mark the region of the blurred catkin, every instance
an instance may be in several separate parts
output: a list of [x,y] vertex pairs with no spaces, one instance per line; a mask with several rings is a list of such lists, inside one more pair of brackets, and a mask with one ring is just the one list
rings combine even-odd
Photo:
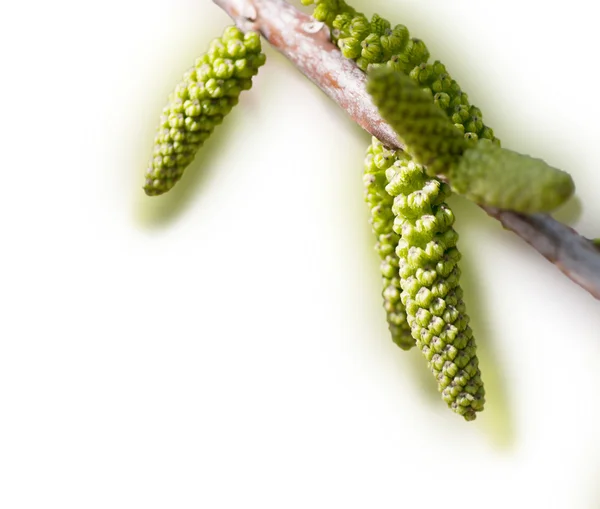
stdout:
[[210,44],[208,52],[197,59],[195,66],[186,72],[182,80],[169,97],[169,101],[162,114],[155,139],[153,155],[146,173],[145,191],[149,196],[159,195],[171,189],[181,177],[187,166],[191,163],[199,149],[215,128],[238,102],[240,93],[251,88],[253,78],[265,61],[265,56],[261,51],[260,36],[254,32],[243,33],[237,28],[232,26],[225,29],[222,36],[213,40]]
[[451,169],[448,175],[452,183],[453,190],[476,202],[490,206],[514,210],[523,213],[549,212],[565,202],[574,193],[574,183],[569,174],[548,165],[542,160],[501,148],[485,140],[480,140],[476,145],[466,150],[456,166]]

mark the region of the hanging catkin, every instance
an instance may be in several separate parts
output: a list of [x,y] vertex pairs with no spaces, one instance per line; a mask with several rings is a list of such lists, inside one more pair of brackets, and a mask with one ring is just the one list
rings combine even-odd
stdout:
[[442,397],[451,409],[470,421],[476,418],[476,412],[483,410],[485,393],[479,369],[475,343],[462,297],[463,293],[459,283],[460,270],[457,266],[461,256],[457,248],[458,235],[453,228],[454,215],[445,202],[450,193],[448,186],[425,174],[423,167],[400,156],[386,172],[389,183],[386,189],[390,195],[395,196],[393,208],[395,216],[394,229],[401,237],[396,251],[399,261],[399,274],[402,291],[401,299],[405,307],[412,335],[425,358],[437,381]]
[[195,66],[185,73],[183,79],[176,87],[163,111],[155,139],[153,155],[146,173],[144,189],[147,195],[158,195],[166,192],[172,188],[182,176],[185,169],[191,163],[199,149],[215,128],[238,102],[240,93],[251,88],[253,78],[265,61],[265,56],[261,51],[260,36],[254,32],[243,33],[237,28],[232,26],[225,29],[222,36],[213,40],[210,44],[209,51],[197,59]]

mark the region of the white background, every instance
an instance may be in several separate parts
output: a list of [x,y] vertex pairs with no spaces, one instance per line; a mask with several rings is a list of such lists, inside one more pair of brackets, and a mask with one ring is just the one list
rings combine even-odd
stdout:
[[[2,508],[409,508],[520,507],[597,508],[600,504],[600,304],[522,242],[465,200],[452,198],[461,237],[465,293],[478,343],[487,396],[486,411],[468,424],[445,408],[419,352],[402,353],[389,339],[380,300],[380,281],[361,183],[362,157],[370,137],[270,48],[268,64],[174,191],[161,198],[146,198],[141,187],[157,118],[171,88],[229,19],[208,0],[32,1],[4,2],[0,10],[1,175],[0,504]],[[597,49],[600,43],[594,2],[365,1],[355,6],[406,24],[445,63],[507,147],[537,156],[573,174],[579,197],[556,214],[587,236],[600,236],[600,142]]]

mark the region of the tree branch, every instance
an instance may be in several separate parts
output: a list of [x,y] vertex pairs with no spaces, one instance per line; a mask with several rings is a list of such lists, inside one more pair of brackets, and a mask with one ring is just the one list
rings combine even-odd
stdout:
[[[327,27],[301,12],[283,0],[212,0],[232,17],[239,29],[258,31],[306,76],[339,105],[365,130],[391,148],[403,148],[392,128],[382,119],[365,88],[366,76],[351,60],[344,58],[336,46],[330,42]],[[500,222],[504,228],[514,232],[555,265],[568,277],[600,301],[600,252],[593,243],[569,227],[544,214],[527,215],[481,206],[485,211]]]

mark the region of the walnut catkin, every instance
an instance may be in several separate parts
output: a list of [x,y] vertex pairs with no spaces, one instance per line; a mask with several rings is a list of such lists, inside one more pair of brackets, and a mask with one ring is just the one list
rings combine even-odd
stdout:
[[238,102],[240,93],[251,88],[253,78],[265,61],[265,56],[261,51],[260,36],[254,32],[242,33],[237,27],[226,27],[221,37],[214,39],[210,44],[209,51],[197,59],[195,66],[186,72],[182,80],[169,97],[168,104],[163,110],[155,140],[153,154],[147,170],[144,188],[147,195],[153,196],[163,194],[172,188],[182,176],[184,171],[194,158],[197,152],[216,127]]

